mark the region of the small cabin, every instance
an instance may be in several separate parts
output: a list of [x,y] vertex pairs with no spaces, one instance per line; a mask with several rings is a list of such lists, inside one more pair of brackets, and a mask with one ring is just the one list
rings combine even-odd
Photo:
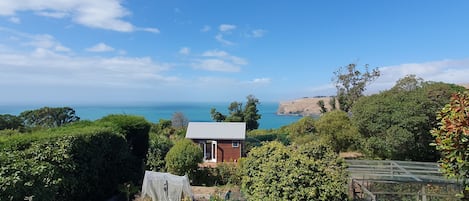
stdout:
[[186,138],[190,139],[199,144],[203,152],[203,161],[215,163],[220,162],[234,162],[238,161],[242,154],[246,133],[246,122],[189,122],[186,134]]

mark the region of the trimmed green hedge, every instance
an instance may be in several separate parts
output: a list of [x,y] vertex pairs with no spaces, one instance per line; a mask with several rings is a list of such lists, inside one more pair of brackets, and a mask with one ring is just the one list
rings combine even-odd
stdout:
[[119,186],[131,183],[138,185],[135,181],[143,180],[144,158],[134,150],[142,148],[132,136],[148,136],[149,124],[143,118],[128,116],[120,116],[118,121],[111,120],[94,122],[81,122],[68,126],[38,131],[31,134],[0,135],[0,200],[22,200],[27,196],[34,196],[33,201],[44,200],[50,201],[61,200],[79,201],[84,200],[94,200],[99,201],[107,199],[118,193]]

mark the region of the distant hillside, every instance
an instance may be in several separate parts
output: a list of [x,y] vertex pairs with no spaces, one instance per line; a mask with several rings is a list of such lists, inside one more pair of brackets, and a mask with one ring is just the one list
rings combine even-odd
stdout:
[[[280,102],[277,112],[278,115],[292,115],[309,116],[320,115],[320,108],[317,103],[319,102],[317,101],[323,100],[327,109],[330,111],[331,107],[329,103],[331,99],[331,97],[313,97],[315,98],[306,97],[304,98],[302,98],[288,101],[284,101]],[[338,103],[335,104],[338,106]]]
[[459,84],[462,86],[466,88],[467,89],[469,89],[469,83],[465,83],[467,84]]

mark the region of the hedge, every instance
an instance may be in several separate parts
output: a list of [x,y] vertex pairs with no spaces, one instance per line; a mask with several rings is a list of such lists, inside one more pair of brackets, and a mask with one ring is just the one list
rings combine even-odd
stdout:
[[111,120],[94,122],[80,122],[75,124],[54,129],[43,130],[27,134],[0,135],[0,200],[23,200],[27,196],[34,196],[33,201],[48,200],[46,201],[64,200],[79,201],[84,200],[99,201],[108,199],[117,193],[119,188],[130,183],[137,185],[143,178],[144,159],[146,154],[142,157],[137,150],[142,149],[133,136],[148,136],[149,125],[144,119],[130,116],[120,116],[118,121]]

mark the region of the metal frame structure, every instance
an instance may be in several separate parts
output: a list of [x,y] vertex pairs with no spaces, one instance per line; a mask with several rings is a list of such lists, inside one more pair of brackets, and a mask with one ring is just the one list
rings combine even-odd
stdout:
[[422,201],[441,200],[454,200],[456,192],[460,190],[461,186],[459,182],[445,178],[443,174],[439,171],[438,163],[406,161],[376,160],[346,160],[348,167],[349,177],[351,178],[350,185],[350,192],[355,200],[368,200],[372,201],[393,200],[418,200]]

